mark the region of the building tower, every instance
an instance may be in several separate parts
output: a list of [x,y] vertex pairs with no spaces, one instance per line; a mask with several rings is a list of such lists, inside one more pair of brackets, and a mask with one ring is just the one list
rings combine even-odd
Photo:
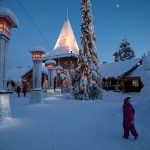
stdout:
[[58,37],[57,41],[54,47],[54,49],[47,53],[44,58],[45,62],[46,60],[50,60],[52,59],[56,61],[58,65],[61,65],[65,70],[69,70],[74,69],[77,67],[77,59],[79,52],[79,47],[78,47],[76,39],[74,34],[69,20],[68,17],[67,18],[64,23],[60,33]]
[[[68,18],[68,16],[64,23],[60,33],[58,36],[57,42],[56,43],[53,49],[48,52],[43,56],[42,61],[45,63],[54,60],[56,63],[56,65],[64,67],[63,68],[63,72],[68,72],[73,75],[76,67],[77,67],[77,62],[78,58],[79,50],[75,36],[72,29],[71,24]],[[26,80],[27,82],[31,83],[32,77],[32,71],[30,72],[28,72],[22,76],[22,79]],[[53,86],[56,87],[56,76],[53,76],[54,84]],[[30,81],[29,79],[30,76]],[[46,69],[48,69],[47,67]],[[61,79],[62,81],[62,78]]]
[[80,53],[79,52],[79,50],[76,39],[75,38],[71,25],[69,19],[67,18],[65,22],[64,23],[64,24],[60,33],[57,41],[54,48],[55,53],[56,51],[60,51],[60,53],[67,52],[71,52],[71,51],[76,54]]

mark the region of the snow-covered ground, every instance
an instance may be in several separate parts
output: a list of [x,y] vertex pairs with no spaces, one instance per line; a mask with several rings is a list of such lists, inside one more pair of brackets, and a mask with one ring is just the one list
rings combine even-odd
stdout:
[[132,101],[131,101],[135,108],[136,112],[135,120],[135,124],[140,136],[138,140],[134,140],[131,135],[129,141],[122,138],[123,133],[122,124],[122,106],[123,102],[122,99],[127,95],[119,93],[111,92],[104,92],[104,100],[98,101],[82,101],[66,100],[62,97],[49,101],[46,99],[42,104],[30,105],[29,106],[28,101],[29,97],[23,98],[25,97],[18,98],[15,93],[10,97],[11,105],[11,110],[13,118],[7,118],[0,122],[0,150],[101,150],[150,150],[150,102],[140,98],[140,94],[136,93],[131,94],[127,94],[132,97]]

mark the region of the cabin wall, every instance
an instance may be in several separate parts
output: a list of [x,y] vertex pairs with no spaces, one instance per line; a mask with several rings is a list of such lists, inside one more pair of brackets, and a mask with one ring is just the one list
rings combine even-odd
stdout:
[[74,69],[77,67],[77,58],[71,57],[69,58],[62,58],[56,59],[54,60],[58,63],[57,64],[62,66],[63,68],[63,69],[71,71],[69,70]]
[[140,92],[143,87],[143,84],[141,80],[141,77],[124,77],[120,78],[110,77],[108,78],[103,78],[103,89],[106,90],[120,91],[123,92]]
[[[70,58],[60,58],[54,59],[57,63],[57,64],[62,66],[64,70],[68,70],[71,74],[71,76],[73,76],[75,68],[77,67],[77,58],[73,57],[68,57]],[[27,82],[28,88],[31,89],[32,87],[32,71],[29,72],[22,77],[22,80]],[[42,83],[41,87],[44,89],[48,88],[47,87],[46,88],[48,80],[48,79],[47,75],[43,74],[42,75]],[[55,85],[57,83],[55,83],[56,81],[54,80]],[[63,82],[62,80],[61,82]]]

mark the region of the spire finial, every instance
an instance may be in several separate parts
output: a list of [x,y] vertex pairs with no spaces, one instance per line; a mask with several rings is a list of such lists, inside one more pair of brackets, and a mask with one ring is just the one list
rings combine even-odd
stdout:
[[66,17],[67,21],[69,19],[68,14],[68,7],[67,10],[67,19]]

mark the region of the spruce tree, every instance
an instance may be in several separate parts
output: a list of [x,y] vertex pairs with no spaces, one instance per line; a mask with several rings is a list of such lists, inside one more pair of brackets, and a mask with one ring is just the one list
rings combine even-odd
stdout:
[[119,54],[120,53],[116,52],[112,55],[115,57],[114,61],[117,62],[120,60]]
[[65,84],[64,82],[65,92],[67,92],[72,93],[72,80],[70,76],[70,73],[68,72],[66,72],[66,77],[64,78]]
[[65,73],[66,77],[64,79],[65,82],[64,85],[63,85],[65,90],[63,91],[67,93],[65,93],[65,98],[68,100],[72,100],[73,98],[73,94],[72,90],[73,90],[72,84],[72,80],[69,72],[68,71]]
[[120,45],[118,52],[115,52],[114,54],[115,58],[115,62],[117,59],[117,61],[121,60],[122,61],[131,59],[135,57],[135,54],[133,50],[130,45],[130,43],[126,40],[128,39],[123,39]]
[[96,39],[94,31],[94,26],[93,26],[91,10],[91,5],[90,0],[82,0],[81,5],[82,5],[81,9],[82,13],[82,17],[81,34],[82,32],[81,39],[81,43],[82,47],[79,52],[78,66],[76,70],[75,84],[74,87],[74,95],[76,99],[86,99],[84,100],[93,99],[101,99],[102,97],[102,84],[100,69],[98,62],[98,58],[96,52],[96,48],[95,43]]

